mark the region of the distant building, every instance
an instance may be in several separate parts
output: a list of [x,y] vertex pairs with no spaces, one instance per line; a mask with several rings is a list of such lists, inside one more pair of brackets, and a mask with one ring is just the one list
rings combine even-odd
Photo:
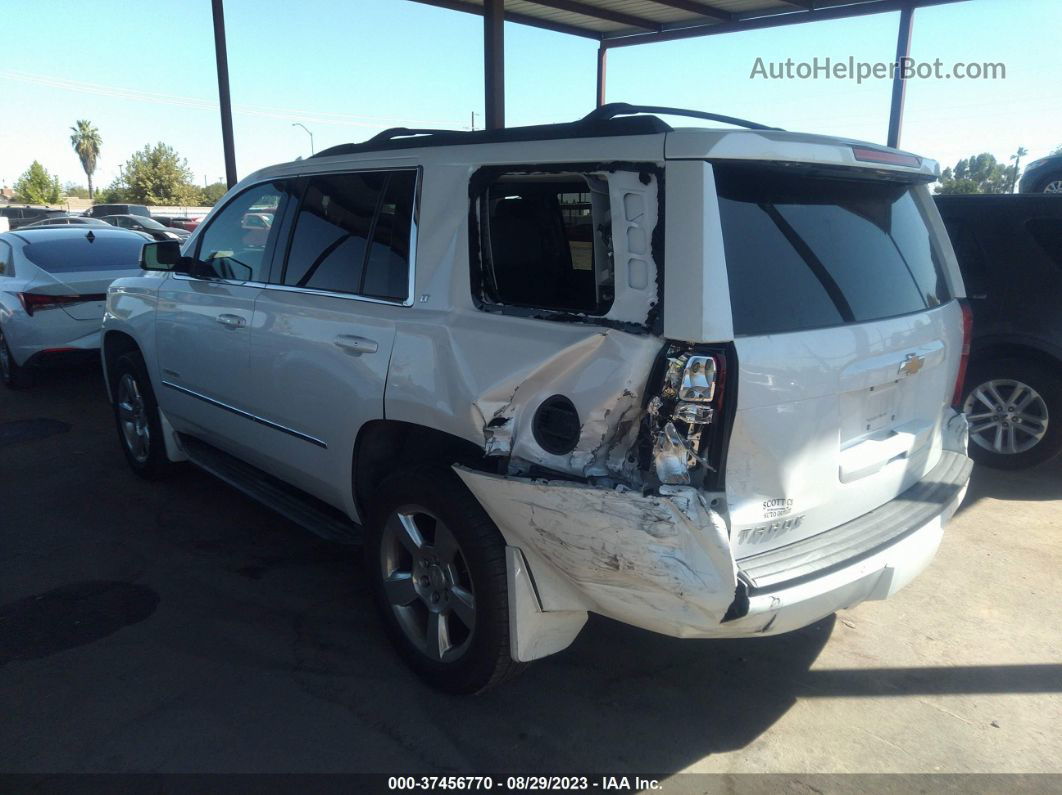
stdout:
[[0,190],[0,201],[7,203],[11,202],[14,196],[14,192],[13,188],[3,186]]

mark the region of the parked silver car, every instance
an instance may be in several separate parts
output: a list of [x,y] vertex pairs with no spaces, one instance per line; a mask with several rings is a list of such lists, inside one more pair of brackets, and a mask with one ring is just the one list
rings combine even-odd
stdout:
[[0,234],[0,380],[9,387],[25,387],[32,382],[32,367],[52,357],[95,351],[100,346],[100,329],[107,287],[115,279],[139,272],[139,259],[144,237],[131,232],[110,228],[68,226],[19,230]]

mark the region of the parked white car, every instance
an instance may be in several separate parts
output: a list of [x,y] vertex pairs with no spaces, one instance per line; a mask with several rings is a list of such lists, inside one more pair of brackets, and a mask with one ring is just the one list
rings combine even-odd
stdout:
[[116,278],[142,273],[139,267],[140,252],[144,240],[140,235],[105,226],[26,227],[0,234],[0,380],[9,387],[24,387],[31,383],[34,366],[57,358],[81,355],[98,350],[107,286]]
[[[970,478],[965,418],[953,408],[970,337],[961,276],[927,186],[938,174],[934,162],[870,144],[768,129],[676,129],[629,106],[608,106],[575,123],[472,133],[395,131],[252,174],[227,194],[182,249],[164,241],[144,246],[145,275],[111,285],[104,324],[104,365],[123,449],[134,471],[153,478],[186,458],[323,535],[366,542],[365,565],[387,628],[403,657],[430,683],[468,693],[499,683],[527,662],[567,648],[593,611],[645,629],[682,637],[737,637],[787,632],[857,603],[893,595],[928,565]],[[247,229],[246,213],[275,207],[269,228]]]

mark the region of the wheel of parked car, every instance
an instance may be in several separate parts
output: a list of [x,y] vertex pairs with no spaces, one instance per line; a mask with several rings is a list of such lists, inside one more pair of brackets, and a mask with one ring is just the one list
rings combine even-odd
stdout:
[[111,381],[114,413],[121,446],[127,461],[134,472],[148,479],[156,479],[164,475],[173,466],[166,455],[161,424],[157,404],[142,356],[137,352],[129,352],[117,359],[111,373]]
[[14,389],[25,388],[32,384],[32,372],[21,366],[16,363],[5,338],[2,330],[0,330],[0,378],[6,387]]
[[1039,192],[1046,193],[1062,193],[1062,176],[1056,175],[1048,178],[1041,186]]
[[439,466],[397,473],[386,480],[379,490],[366,541],[365,566],[388,633],[406,662],[431,685],[451,693],[477,693],[513,677],[523,666],[510,657],[505,543],[491,519],[451,469]]
[[970,454],[977,462],[997,468],[1018,469],[1046,461],[1062,450],[1062,377],[1041,364],[1019,359],[985,361],[975,365],[967,375],[963,408],[970,423]]

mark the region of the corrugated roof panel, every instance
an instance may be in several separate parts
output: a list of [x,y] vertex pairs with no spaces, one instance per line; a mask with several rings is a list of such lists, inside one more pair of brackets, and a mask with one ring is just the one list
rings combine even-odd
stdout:
[[[740,23],[749,19],[775,15],[789,17],[783,24],[801,21],[805,22],[817,17],[805,13],[811,5],[817,11],[831,11],[826,17],[851,16],[866,13],[876,6],[882,11],[896,11],[900,0],[817,0],[812,4],[802,0],[504,0],[505,11],[519,18],[514,21],[558,26],[565,32],[608,38],[626,37],[625,42],[638,43],[643,37],[647,40],[660,39],[659,32],[694,26],[701,27],[727,23],[727,30],[740,30]],[[484,0],[413,0],[427,4],[482,13]],[[912,7],[952,3],[962,0],[908,0]],[[694,13],[699,7],[722,12],[722,16]]]

